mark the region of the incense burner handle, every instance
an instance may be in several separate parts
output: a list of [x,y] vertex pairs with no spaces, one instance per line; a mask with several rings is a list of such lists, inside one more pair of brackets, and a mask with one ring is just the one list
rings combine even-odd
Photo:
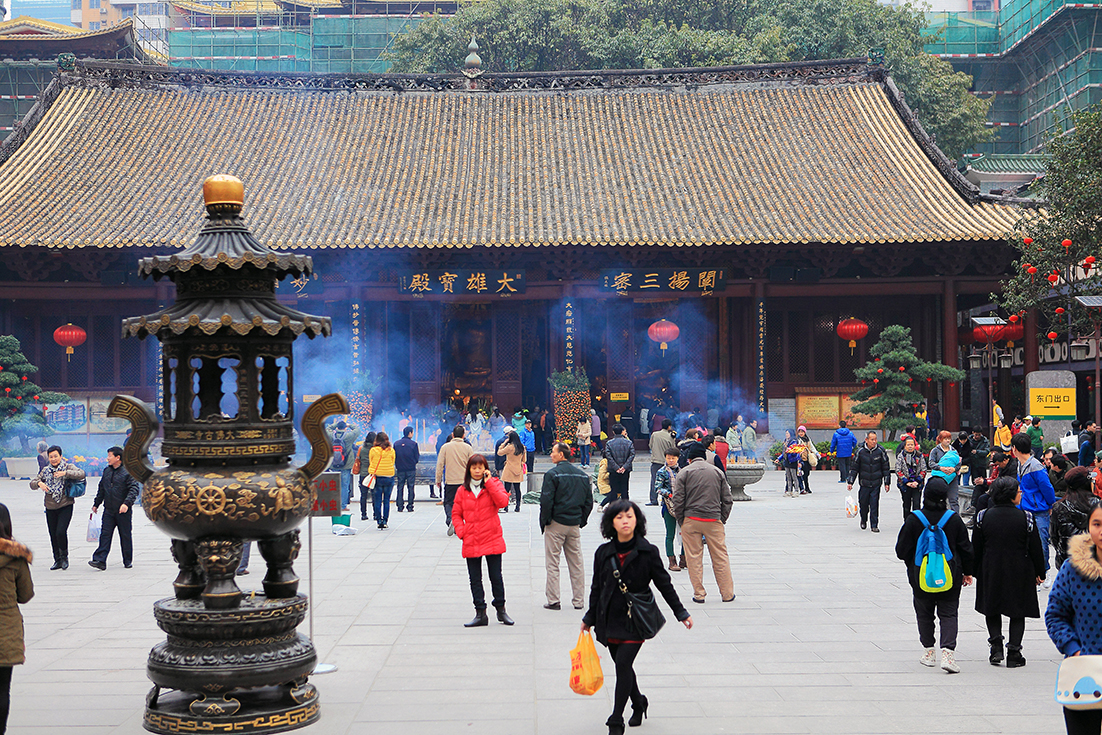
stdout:
[[130,396],[118,395],[111,400],[106,413],[107,417],[128,419],[132,427],[132,434],[123,447],[122,464],[133,478],[142,484],[154,473],[155,469],[148,460],[149,449],[157,434],[160,424],[153,409],[147,404]]
[[324,395],[309,406],[303,415],[301,423],[302,432],[309,442],[313,450],[311,458],[300,470],[312,481],[328,468],[332,461],[333,447],[327,440],[323,423],[328,416],[350,413],[350,407],[344,396],[338,393]]

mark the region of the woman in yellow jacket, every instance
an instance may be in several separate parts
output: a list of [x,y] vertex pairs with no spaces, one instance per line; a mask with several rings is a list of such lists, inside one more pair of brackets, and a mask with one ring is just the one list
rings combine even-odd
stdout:
[[[373,492],[374,518],[380,530],[387,528],[391,493],[393,488],[395,476],[395,452],[385,432],[379,432],[375,438],[374,446],[370,449],[368,463],[368,477],[375,476]],[[361,520],[366,520],[366,493],[361,493]]]
[[1011,430],[1000,418],[997,422],[997,427],[995,431],[995,441],[996,447],[1005,453],[1010,451],[1012,435]]

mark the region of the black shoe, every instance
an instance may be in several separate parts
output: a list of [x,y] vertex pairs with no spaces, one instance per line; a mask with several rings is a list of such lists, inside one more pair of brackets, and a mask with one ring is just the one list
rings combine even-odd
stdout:
[[101,571],[105,571],[107,567],[105,563],[101,562],[97,562],[91,559],[88,563],[90,567]]
[[414,508],[411,504],[407,509],[407,512],[414,512]]
[[480,609],[476,609],[476,614],[474,619],[463,625],[467,628],[487,626],[488,624],[488,616],[485,608]]
[[367,518],[366,514],[361,514],[361,521],[367,521],[368,518]]
[[645,504],[648,506],[656,506],[659,504],[656,502],[649,502]]
[[69,562],[67,558],[66,558],[61,561],[61,569],[66,571],[69,567]]
[[399,506],[399,507],[396,508],[396,511],[400,513],[403,512],[403,508]]
[[1001,636],[996,639],[989,639],[990,647],[990,652],[989,661],[991,665],[999,665],[1004,659],[1003,639]]
[[124,563],[124,567],[125,569],[129,569],[133,567],[133,564],[131,563]]
[[509,616],[504,607],[502,607],[497,609],[497,618],[501,623],[505,625],[510,626],[514,625],[515,621]]
[[1020,647],[1016,648],[1008,646],[1006,656],[1006,668],[1013,668],[1024,667],[1026,664],[1026,660],[1022,655]]
[[861,531],[862,530],[866,530],[867,528],[867,522],[863,521],[860,524]]
[[545,609],[557,611],[561,610],[561,604],[557,602],[553,603],[543,604]]
[[514,512],[519,513],[520,511],[520,507],[521,506],[517,505],[514,510]]
[[871,530],[871,532],[875,533],[879,533],[880,531],[878,527],[873,527]]
[[50,567],[50,570],[56,570],[61,569],[61,561],[59,560],[55,560],[54,564]]
[[627,724],[631,727],[636,727],[640,726],[647,715],[647,711],[649,703],[645,696],[640,695],[641,705],[633,701],[632,704],[632,714]]
[[605,722],[609,729],[609,735],[624,735],[625,727],[622,717],[611,717]]

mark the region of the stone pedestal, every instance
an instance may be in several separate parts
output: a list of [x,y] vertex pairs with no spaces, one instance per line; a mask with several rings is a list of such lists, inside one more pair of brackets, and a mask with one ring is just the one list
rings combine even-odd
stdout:
[[765,473],[766,467],[765,463],[734,463],[728,465],[726,472],[727,480],[731,487],[732,496],[734,501],[749,501],[753,498],[745,494],[744,487],[753,484],[761,480]]

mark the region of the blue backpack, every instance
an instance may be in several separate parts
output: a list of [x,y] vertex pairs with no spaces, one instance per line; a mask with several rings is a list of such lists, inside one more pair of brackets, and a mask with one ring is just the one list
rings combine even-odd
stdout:
[[947,510],[936,524],[931,524],[922,511],[914,511],[914,515],[923,523],[924,529],[919,538],[916,549],[915,564],[919,571],[918,576],[920,589],[926,592],[933,593],[948,591],[954,586],[949,562],[953,557],[944,528],[949,519],[953,514],[953,510]]

